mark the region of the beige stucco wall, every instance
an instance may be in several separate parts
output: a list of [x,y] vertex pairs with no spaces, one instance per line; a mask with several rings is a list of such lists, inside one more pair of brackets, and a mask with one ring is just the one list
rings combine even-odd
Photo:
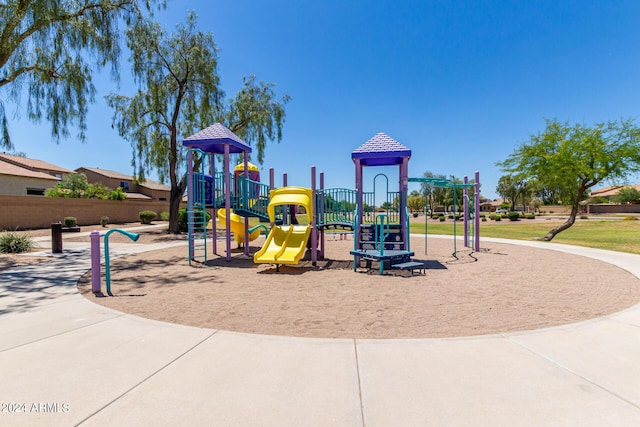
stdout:
[[[5,195],[27,196],[27,188],[44,189],[55,187],[58,181],[31,177],[22,177],[10,175],[0,175],[0,194]],[[32,197],[39,197],[37,196],[29,196]]]

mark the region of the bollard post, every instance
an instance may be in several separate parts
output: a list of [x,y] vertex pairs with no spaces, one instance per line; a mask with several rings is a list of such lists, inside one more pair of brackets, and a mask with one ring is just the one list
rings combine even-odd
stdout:
[[91,248],[91,252],[92,288],[92,292],[95,294],[101,294],[101,287],[100,278],[101,274],[100,269],[100,233],[97,231],[92,231],[90,234]]
[[51,223],[51,236],[52,244],[51,242],[52,248],[52,253],[62,253],[63,249],[62,240],[62,223],[58,222],[59,223]]

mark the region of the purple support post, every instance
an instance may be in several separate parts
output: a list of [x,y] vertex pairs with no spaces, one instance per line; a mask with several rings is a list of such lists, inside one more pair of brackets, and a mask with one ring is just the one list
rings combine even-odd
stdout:
[[215,204],[215,158],[213,153],[209,155],[210,161],[210,173],[213,180],[212,183],[212,206],[211,210],[212,232],[212,250],[214,254],[217,254],[217,214]]
[[90,234],[91,250],[92,290],[93,294],[101,294],[101,284],[100,280],[101,276],[100,267],[100,233],[97,231],[92,231]]
[[[248,153],[245,151],[243,155],[244,159],[244,172],[245,184],[243,187],[243,192],[242,196],[244,203],[249,203],[249,186],[247,180],[249,179],[248,160]],[[249,254],[249,217],[244,217],[244,232],[245,236],[244,243],[244,253],[247,257]]]
[[[274,189],[275,187],[275,181],[274,172],[274,168],[270,168],[269,171],[269,185],[270,191]],[[274,223],[272,220],[270,223],[270,228],[272,228],[274,227]]]
[[[363,219],[363,197],[362,168],[361,162],[359,158],[355,158],[356,177],[357,205],[358,212],[356,228],[354,238],[354,250],[360,249],[361,239],[360,240],[361,227]],[[355,272],[357,265],[359,262],[359,257],[354,256],[354,264],[353,268]]]
[[[323,260],[325,256],[325,238],[324,227],[320,232],[320,256]],[[324,192],[322,192],[322,197],[320,201],[320,208],[318,209],[323,217],[322,218],[322,222],[324,222]],[[320,190],[324,190],[324,172],[320,172]]]
[[[283,208],[283,225],[288,224],[288,219],[289,211],[288,206],[284,205],[283,204],[282,210]],[[288,185],[288,177],[287,173],[283,173],[283,187],[289,186]]]
[[[469,226],[468,210],[469,206],[468,195],[468,187],[466,186],[464,187],[463,204],[463,209],[464,215],[463,213],[464,243],[464,247],[469,247],[468,224]],[[464,175],[463,182],[465,185],[468,184],[468,176]]]
[[474,213],[474,217],[475,225],[474,229],[475,239],[475,251],[478,252],[480,251],[480,197],[480,175],[479,171],[475,171],[475,176]]
[[226,227],[226,260],[228,263],[231,259],[231,241],[230,218],[231,191],[230,172],[230,150],[229,145],[227,142],[224,146],[224,164],[225,194]]
[[311,241],[312,263],[313,267],[317,265],[317,237],[317,223],[316,188],[316,167],[312,165],[311,172],[311,183],[312,195],[311,206],[312,204],[311,212],[306,214],[311,217],[311,236],[312,240]]
[[400,207],[400,218],[401,230],[404,230],[403,236],[404,242],[404,250],[410,250],[410,231],[407,222],[408,219],[406,214],[407,208],[408,179],[408,163],[409,159],[408,157],[404,157],[400,166],[400,181],[399,185]]
[[[188,150],[188,160],[187,183],[188,205],[187,210],[188,224],[193,224],[193,199],[194,195],[193,180],[193,154],[192,150]],[[191,236],[192,230],[188,225],[188,232],[189,234],[188,243],[189,263],[194,259],[194,242],[192,234]]]

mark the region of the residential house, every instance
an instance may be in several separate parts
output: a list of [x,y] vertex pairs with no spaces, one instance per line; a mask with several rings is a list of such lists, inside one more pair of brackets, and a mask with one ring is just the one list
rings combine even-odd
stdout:
[[80,167],[74,171],[85,174],[89,183],[99,183],[111,189],[121,187],[127,194],[127,199],[158,201],[164,202],[169,201],[170,195],[170,187],[152,180],[147,179],[142,183],[137,182],[133,176],[124,174],[119,172],[105,169],[88,167]]
[[591,191],[590,196],[591,199],[602,198],[606,199],[609,201],[611,201],[613,197],[617,195],[621,189],[626,188],[634,188],[640,192],[640,184],[635,184],[633,185],[629,185],[625,186],[621,185],[608,186],[603,188]]
[[61,180],[74,172],[68,169],[40,160],[17,156],[4,153],[0,153],[0,195],[11,195],[24,196],[29,195],[44,196],[46,189],[54,187]]

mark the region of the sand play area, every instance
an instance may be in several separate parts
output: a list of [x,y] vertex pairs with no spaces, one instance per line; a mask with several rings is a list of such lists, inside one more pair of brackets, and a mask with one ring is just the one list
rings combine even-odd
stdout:
[[[189,266],[186,245],[111,260],[112,297],[91,294],[90,270],[79,280],[78,288],[89,300],[113,309],[152,319],[199,327],[260,334],[334,338],[415,338],[468,336],[530,330],[582,321],[620,311],[640,302],[640,280],[620,268],[584,257],[547,250],[484,242],[481,252],[474,253],[458,245],[458,258],[453,257],[453,238],[428,238],[428,255],[424,255],[424,238],[413,238],[411,243],[417,259],[427,263],[426,275],[389,271],[389,275],[379,276],[376,268],[369,272],[364,267],[353,272],[353,261],[349,253],[354,242],[329,236],[327,241],[325,258],[314,267],[307,260],[296,266],[283,266],[278,273],[272,265],[256,265],[240,251],[234,251],[232,262],[214,255],[207,265]],[[146,243],[186,238],[169,236],[157,230],[143,233],[139,242]],[[251,252],[257,251],[263,242],[261,238],[251,243]]]

